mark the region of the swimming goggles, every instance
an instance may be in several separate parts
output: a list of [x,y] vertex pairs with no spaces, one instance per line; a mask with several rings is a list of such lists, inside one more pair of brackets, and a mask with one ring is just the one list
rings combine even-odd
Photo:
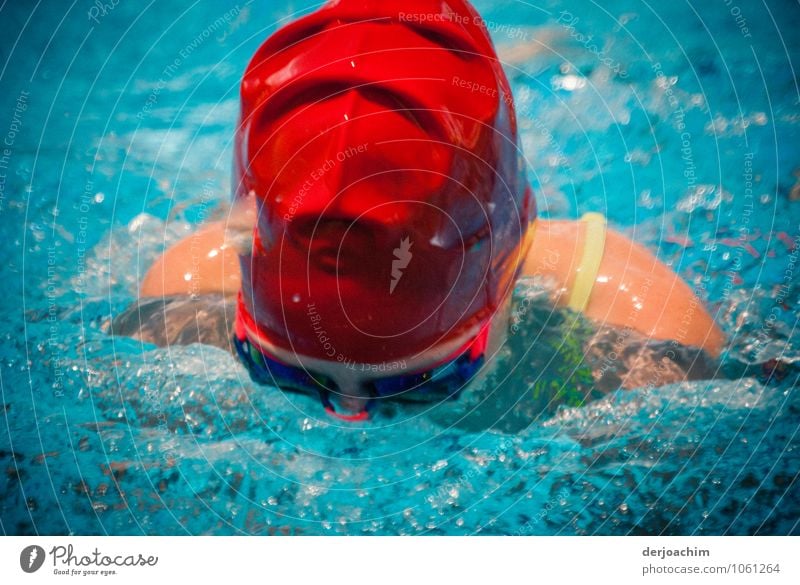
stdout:
[[392,399],[404,402],[419,403],[430,403],[457,399],[465,386],[478,372],[484,363],[490,323],[486,323],[475,338],[448,358],[428,370],[372,379],[364,383],[371,394],[366,407],[361,412],[350,415],[337,412],[332,397],[341,395],[334,380],[328,376],[299,367],[286,364],[266,354],[264,350],[250,341],[245,332],[238,327],[233,337],[233,342],[239,357],[256,383],[277,386],[283,390],[294,391],[309,395],[318,396],[326,412],[334,417],[347,422],[356,422],[366,420],[372,407],[381,399]]

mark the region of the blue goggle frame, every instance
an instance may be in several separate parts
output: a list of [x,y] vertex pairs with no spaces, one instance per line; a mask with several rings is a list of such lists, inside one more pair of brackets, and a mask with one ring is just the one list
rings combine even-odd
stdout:
[[232,339],[237,352],[255,382],[266,385],[275,385],[282,389],[318,396],[326,411],[341,419],[351,421],[364,420],[368,409],[379,399],[393,399],[404,402],[429,403],[457,399],[465,386],[478,372],[485,362],[485,356],[481,355],[476,359],[472,358],[469,349],[452,361],[422,373],[406,374],[373,379],[366,383],[372,395],[365,410],[352,416],[338,414],[331,399],[331,394],[339,394],[336,384],[330,377],[311,372],[303,368],[288,365],[271,358],[248,340],[240,340],[235,334]]

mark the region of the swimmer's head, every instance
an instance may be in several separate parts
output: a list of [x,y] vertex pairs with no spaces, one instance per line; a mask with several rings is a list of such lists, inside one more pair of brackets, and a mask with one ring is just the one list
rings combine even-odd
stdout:
[[252,253],[242,257],[243,283],[240,308],[250,332],[278,348],[315,359],[376,364],[413,357],[484,326],[510,295],[530,239],[525,235],[535,216],[535,203],[527,186],[509,85],[482,20],[465,0],[372,1],[338,0],[278,31],[261,46],[246,71],[241,86],[242,112],[236,143],[236,197],[254,197],[258,212]]

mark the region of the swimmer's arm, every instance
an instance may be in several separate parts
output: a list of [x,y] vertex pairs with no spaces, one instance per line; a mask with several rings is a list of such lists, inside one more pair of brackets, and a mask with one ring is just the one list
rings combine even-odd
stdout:
[[241,287],[241,273],[239,256],[251,254],[252,238],[257,219],[255,196],[245,196],[237,199],[227,214],[226,220],[208,224],[168,249],[149,269],[141,283],[140,292],[141,297],[154,297],[213,294],[236,295]]
[[[701,348],[713,356],[719,356],[726,338],[692,290],[683,280],[645,248],[617,232],[609,228],[599,271],[584,314],[594,321],[620,328],[629,328],[645,335],[652,339],[677,341],[683,345]],[[523,269],[523,275],[551,278],[556,284],[558,304],[564,305],[568,303],[584,248],[586,222],[537,220],[533,243]]]
[[140,289],[140,297],[159,297],[179,295],[195,295],[217,293],[234,296],[240,289],[241,277],[238,251],[226,238],[226,222],[216,222],[209,224],[172,246],[158,258],[148,271],[142,281]]

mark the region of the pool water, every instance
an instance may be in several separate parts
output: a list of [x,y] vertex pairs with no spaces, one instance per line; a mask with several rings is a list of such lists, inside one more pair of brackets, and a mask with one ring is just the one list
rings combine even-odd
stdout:
[[[251,54],[276,26],[312,8],[312,4],[222,0],[177,7],[171,4],[55,2],[2,4],[0,91],[0,279],[2,286],[0,366],[0,530],[12,534],[800,534],[800,398],[798,394],[800,267],[800,96],[797,72],[800,12],[795,2],[735,3],[555,2],[477,1],[500,49],[515,93],[523,143],[542,216],[575,219],[588,210],[604,212],[613,226],[651,249],[693,286],[731,338],[715,380],[617,391],[538,414],[526,405],[555,377],[535,360],[538,343],[549,343],[564,360],[576,355],[567,333],[586,324],[570,314],[518,310],[521,332],[495,360],[496,373],[461,402],[429,408],[398,405],[381,409],[370,422],[344,426],[324,416],[315,400],[255,386],[233,356],[209,346],[157,348],[106,333],[108,320],[133,303],[142,273],[164,248],[227,210],[239,78]],[[517,307],[534,305],[542,291],[523,281],[514,295]],[[586,383],[576,367],[560,388]]]

